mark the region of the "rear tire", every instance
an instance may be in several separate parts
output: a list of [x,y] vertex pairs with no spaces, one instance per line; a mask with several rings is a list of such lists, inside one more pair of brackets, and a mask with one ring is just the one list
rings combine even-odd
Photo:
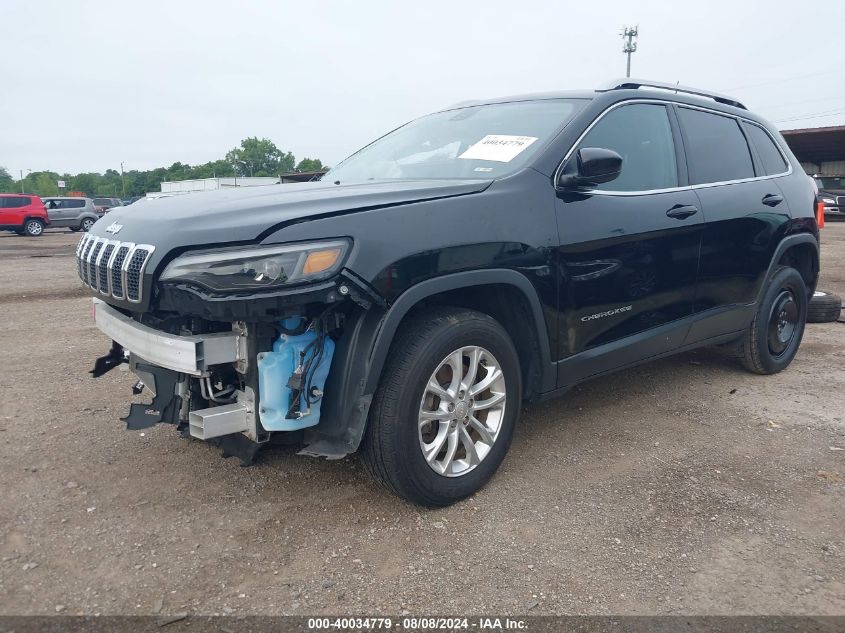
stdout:
[[460,308],[435,308],[417,315],[402,326],[394,341],[370,410],[369,421],[362,444],[361,459],[371,475],[395,494],[415,503],[428,506],[447,506],[476,492],[493,476],[507,453],[521,407],[521,376],[518,355],[507,333],[499,323],[485,314]]
[[83,231],[88,232],[92,228],[95,223],[95,221],[90,218],[85,218],[82,222],[80,226],[80,227]]
[[43,235],[45,224],[42,220],[37,219],[33,218],[26,221],[23,230],[25,235],[30,236],[37,237]]
[[842,309],[842,300],[839,296],[829,293],[817,291],[810,300],[808,311],[807,322],[812,323],[823,323],[836,321],[839,317]]
[[772,276],[758,306],[754,319],[744,337],[742,347],[742,358],[744,367],[755,374],[772,374],[782,371],[791,363],[801,343],[807,318],[808,304],[806,286],[801,275],[797,270],[787,267],[779,267]]

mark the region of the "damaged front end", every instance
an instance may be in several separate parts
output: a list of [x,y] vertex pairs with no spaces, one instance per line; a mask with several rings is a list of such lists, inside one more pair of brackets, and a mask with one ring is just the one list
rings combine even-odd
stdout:
[[[138,379],[133,392],[148,392],[153,398],[148,404],[132,403],[124,420],[129,430],[145,429],[160,423],[175,425],[183,435],[219,444],[225,457],[236,456],[248,465],[273,435],[289,444],[303,440],[306,429],[314,441],[326,442],[319,425],[324,411],[323,403],[335,353],[336,342],[342,338],[348,322],[355,320],[379,298],[352,277],[342,276],[320,296],[321,301],[298,306],[285,305],[274,318],[272,309],[265,312],[263,321],[220,321],[168,312],[133,314],[94,297],[94,316],[97,327],[113,340],[109,353],[96,361],[92,376],[97,377],[125,362]],[[338,457],[347,452],[342,446],[325,451],[305,450],[306,454]]]

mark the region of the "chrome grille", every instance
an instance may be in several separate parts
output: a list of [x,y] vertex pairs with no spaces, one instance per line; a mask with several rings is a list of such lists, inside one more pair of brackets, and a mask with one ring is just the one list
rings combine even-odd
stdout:
[[84,284],[100,294],[107,295],[137,303],[143,299],[143,272],[155,247],[95,237],[87,234],[81,238],[76,251],[78,274]]
[[126,245],[120,245],[116,250],[114,260],[111,264],[110,268],[111,278],[111,292],[113,296],[120,299],[124,298],[122,278],[122,266],[131,247]]
[[95,240],[87,260],[88,272],[88,285],[95,289],[97,288],[97,258],[104,244],[104,241]]
[[126,291],[127,297],[130,301],[140,301],[142,279],[141,281],[140,272],[149,256],[150,251],[141,247],[137,247],[128,258],[128,262],[126,267],[127,277]]
[[[94,239],[92,238],[86,241],[82,248],[82,254],[80,260],[79,260],[80,276],[85,284],[88,285],[88,271],[87,260],[94,243]],[[87,234],[84,238],[82,239],[87,239]]]
[[98,289],[101,294],[109,294],[109,277],[108,262],[116,245],[117,244],[109,242],[105,244],[100,253],[98,260],[97,272],[98,278]]

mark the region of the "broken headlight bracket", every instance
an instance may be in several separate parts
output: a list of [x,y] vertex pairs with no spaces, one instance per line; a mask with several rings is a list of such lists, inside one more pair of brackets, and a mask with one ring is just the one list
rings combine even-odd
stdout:
[[340,274],[337,283],[337,292],[341,297],[348,298],[364,309],[369,310],[374,304],[383,309],[387,307],[387,302],[360,277],[348,269],[344,269]]

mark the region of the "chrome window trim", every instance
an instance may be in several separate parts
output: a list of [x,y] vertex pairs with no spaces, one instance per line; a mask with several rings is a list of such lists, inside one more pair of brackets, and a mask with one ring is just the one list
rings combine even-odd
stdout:
[[[680,107],[698,110],[734,119],[738,122],[745,121],[761,128],[768,133],[765,127],[750,119],[738,115],[721,112],[714,109],[667,100],[650,98],[646,99],[632,99],[621,101],[611,105],[599,114],[579,136],[567,152],[555,171],[553,177],[555,191],[566,191],[557,186],[562,169],[588,133],[606,115],[617,108],[633,104],[650,104],[666,106],[674,105]],[[775,140],[775,145],[781,153],[788,167],[787,171],[775,175],[756,176],[749,178],[674,187],[661,189],[629,191],[615,191],[592,189],[570,190],[579,194],[586,195],[612,196],[617,197],[636,196],[685,191],[765,180],[791,175],[793,171],[792,164],[785,155],[781,146]]]
[[788,167],[787,171],[772,175],[773,176],[766,176],[770,178],[784,176],[792,173],[792,168],[791,163],[780,145],[770,132],[763,126],[758,123],[742,117],[743,121],[751,125],[753,125],[761,129],[770,139],[774,144],[781,156],[783,160]]

